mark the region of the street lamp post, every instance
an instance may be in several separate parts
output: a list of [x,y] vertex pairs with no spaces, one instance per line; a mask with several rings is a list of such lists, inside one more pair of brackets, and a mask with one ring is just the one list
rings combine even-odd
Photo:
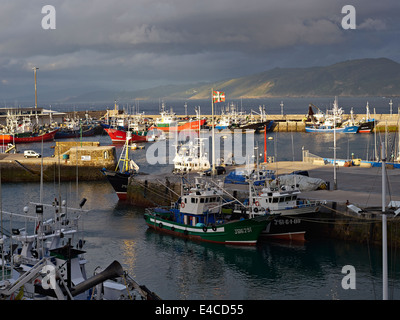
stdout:
[[35,112],[36,122],[38,125],[38,121],[37,106],[37,82],[36,71],[40,68],[36,67],[31,68],[34,70],[34,75],[35,91]]
[[35,109],[37,109],[37,80],[36,71],[40,68],[36,67],[31,68],[34,70],[34,75],[35,91]]

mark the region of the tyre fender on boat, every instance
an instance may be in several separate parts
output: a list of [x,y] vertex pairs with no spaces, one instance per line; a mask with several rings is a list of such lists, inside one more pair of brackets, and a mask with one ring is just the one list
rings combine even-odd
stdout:
[[160,222],[158,225],[159,228],[162,228],[163,226],[164,225]]
[[203,232],[207,232],[207,227],[205,226],[203,226]]
[[218,230],[217,229],[215,225],[212,225],[212,230],[214,231]]

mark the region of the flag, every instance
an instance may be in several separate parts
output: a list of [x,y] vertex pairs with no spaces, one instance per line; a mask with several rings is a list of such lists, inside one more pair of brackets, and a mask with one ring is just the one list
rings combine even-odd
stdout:
[[213,102],[216,103],[221,102],[225,102],[225,93],[223,92],[217,91],[213,91]]

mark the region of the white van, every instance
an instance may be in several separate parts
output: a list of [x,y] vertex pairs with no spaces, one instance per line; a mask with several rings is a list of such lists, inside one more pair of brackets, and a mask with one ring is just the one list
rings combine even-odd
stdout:
[[25,158],[29,158],[33,157],[36,158],[40,158],[41,156],[40,154],[32,150],[25,150],[24,152],[24,156]]

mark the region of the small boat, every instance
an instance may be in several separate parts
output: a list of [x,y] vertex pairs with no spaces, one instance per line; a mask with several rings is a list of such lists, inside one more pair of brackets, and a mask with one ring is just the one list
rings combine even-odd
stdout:
[[160,113],[160,117],[156,119],[154,123],[149,130],[156,129],[162,130],[163,132],[172,131],[193,130],[198,130],[206,123],[206,119],[195,119],[189,120],[179,121],[176,116],[172,111],[166,111],[164,103],[163,102],[162,107]]
[[82,126],[82,128],[73,128],[63,127],[58,130],[55,135],[55,139],[63,139],[70,138],[87,137],[92,136],[96,133],[97,126],[93,125],[84,125],[86,126]]
[[206,170],[210,168],[210,163],[207,154],[204,150],[204,144],[203,140],[207,140],[204,138],[195,138],[195,141],[190,140],[189,142],[177,148],[176,154],[173,160],[174,166],[173,173],[186,173]]
[[279,178],[272,181],[267,178],[265,180],[265,186],[259,187],[256,186],[253,179],[247,179],[250,183],[249,190],[249,199],[244,200],[245,207],[236,203],[231,206],[233,213],[243,213],[243,209],[255,215],[259,214],[262,216],[268,214],[275,217],[271,223],[267,225],[260,235],[261,238],[300,241],[305,241],[306,232],[310,230],[310,226],[306,219],[314,217],[319,210],[324,201],[320,201],[300,199],[301,192],[297,184],[287,185],[280,184]]
[[375,127],[375,126],[377,122],[375,118],[371,118],[369,109],[369,105],[367,101],[366,110],[366,117],[359,121],[359,128],[358,132],[361,133],[371,133]]
[[107,132],[113,143],[123,143],[126,141],[127,137],[127,132],[129,132],[130,133],[130,137],[129,142],[145,142],[147,141],[147,137],[146,132],[135,132],[112,128],[105,128],[104,130]]
[[266,185],[252,198],[253,202],[253,210],[263,213],[265,211],[272,215],[280,215],[262,231],[261,236],[269,238],[291,240],[304,241],[307,232],[310,227],[307,222],[307,218],[312,218],[320,209],[323,201],[310,200],[304,199],[298,199],[301,194],[297,184],[289,185],[280,185],[279,182],[273,184],[266,181]]
[[114,171],[103,168],[101,171],[107,178],[107,179],[114,189],[117,195],[120,200],[127,200],[127,190],[129,182],[130,177],[137,174],[139,170],[139,166],[131,159],[129,159],[129,133],[127,139],[116,167]]
[[256,245],[260,234],[272,220],[271,215],[243,216],[236,219],[231,215],[225,215],[222,211],[223,202],[222,198],[223,192],[221,188],[205,183],[201,183],[197,177],[193,188],[187,184],[183,185],[183,191],[181,197],[167,209],[163,208],[147,209],[144,218],[148,226],[157,231],[189,239],[191,240],[233,245],[252,246]]
[[13,133],[0,134],[0,143],[6,144],[11,143],[27,143],[36,142],[49,141],[54,140],[56,134],[58,130],[59,129],[55,129],[53,130],[40,130],[36,132]]
[[334,133],[332,132],[341,133],[357,133],[359,129],[359,124],[356,124],[353,118],[353,112],[351,109],[351,119],[343,123],[343,109],[338,107],[337,99],[335,98],[334,104],[332,109],[327,111],[325,115],[318,108],[318,112],[315,117],[311,105],[309,108],[308,118],[312,121],[312,125],[306,125],[305,131],[311,133]]

